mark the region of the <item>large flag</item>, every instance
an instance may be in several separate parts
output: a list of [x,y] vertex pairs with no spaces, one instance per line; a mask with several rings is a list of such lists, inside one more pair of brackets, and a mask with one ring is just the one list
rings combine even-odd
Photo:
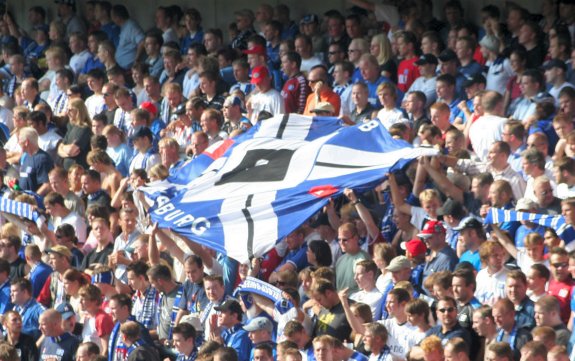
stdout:
[[310,141],[332,133],[343,126],[342,121],[335,117],[312,117],[295,114],[282,114],[258,123],[245,133],[234,138],[215,143],[197,157],[182,164],[170,170],[170,175],[165,181],[157,181],[140,188],[150,200],[155,201],[158,197],[171,198],[178,192],[199,176],[215,161],[225,159],[239,143],[256,138]]
[[485,224],[495,224],[504,222],[523,221],[528,221],[555,230],[557,234],[565,243],[565,248],[569,251],[575,250],[575,242],[572,241],[575,239],[575,231],[572,226],[566,223],[565,218],[561,215],[551,215],[525,212],[496,208],[491,207],[489,210],[484,221]]
[[310,141],[300,137],[278,139],[277,132],[263,133],[267,120],[262,122],[258,135],[236,144],[226,157],[219,157],[197,178],[190,182],[173,197],[164,197],[150,210],[151,218],[159,223],[160,228],[170,228],[181,235],[208,246],[241,262],[245,262],[254,256],[260,256],[272,248],[278,239],[283,238],[324,206],[330,197],[340,195],[346,187],[361,190],[372,188],[385,177],[386,173],[399,168],[418,156],[436,154],[435,150],[427,148],[414,148],[406,142],[393,139],[380,122],[374,121],[354,127],[343,128]]

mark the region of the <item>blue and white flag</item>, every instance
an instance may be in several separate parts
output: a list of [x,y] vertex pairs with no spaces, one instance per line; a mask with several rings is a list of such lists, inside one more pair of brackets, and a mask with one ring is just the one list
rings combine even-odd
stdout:
[[30,204],[16,201],[6,198],[0,198],[0,212],[4,212],[10,214],[30,220],[36,223],[38,223],[41,216]]
[[150,209],[152,219],[158,222],[160,228],[170,228],[183,236],[221,252],[241,262],[245,262],[254,256],[261,256],[271,249],[278,240],[286,236],[325,205],[330,197],[340,195],[345,188],[365,190],[375,187],[391,170],[398,169],[419,156],[437,154],[433,148],[414,148],[407,142],[393,139],[380,122],[375,121],[352,127],[345,127],[311,141],[299,139],[277,139],[276,133],[260,134],[265,126],[265,120],[257,136],[237,144],[227,156],[218,158],[197,178],[186,185],[185,189],[170,199],[158,199],[158,205]]
[[180,190],[198,177],[215,161],[225,159],[237,145],[247,140],[263,138],[267,139],[271,138],[289,140],[311,141],[318,138],[332,133],[343,126],[342,120],[335,117],[311,117],[298,114],[281,114],[257,123],[245,133],[233,138],[218,142],[209,147],[196,158],[189,160],[174,168],[170,169],[170,175],[166,180],[153,182],[139,188],[150,199],[155,201],[158,197],[171,198]]
[[528,221],[548,228],[552,228],[565,243],[565,248],[569,251],[575,250],[575,242],[572,241],[575,239],[575,231],[572,226],[566,223],[565,218],[561,215],[552,216],[552,215],[524,212],[497,208],[490,208],[484,221],[485,224],[495,224],[504,222],[523,221]]

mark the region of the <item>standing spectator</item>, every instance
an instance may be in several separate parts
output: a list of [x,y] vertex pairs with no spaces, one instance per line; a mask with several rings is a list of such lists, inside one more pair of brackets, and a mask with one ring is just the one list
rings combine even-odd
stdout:
[[303,114],[306,102],[310,89],[305,76],[300,70],[301,64],[301,56],[295,52],[288,52],[281,57],[282,69],[283,73],[288,76],[288,80],[285,82],[281,93],[285,103],[284,107],[287,113],[296,113]]
[[353,107],[350,114],[346,117],[343,118],[344,120],[349,119],[348,123],[359,124],[366,122],[372,118],[372,114],[377,110],[369,101],[368,96],[369,94],[367,85],[363,82],[359,82],[351,86],[351,98],[353,103]]
[[247,42],[249,37],[255,34],[255,31],[253,25],[255,17],[251,9],[242,9],[234,13],[236,21],[236,25],[238,26],[238,33],[231,41],[231,47],[234,49],[238,49],[241,51],[246,50],[248,47]]
[[314,332],[315,336],[330,335],[339,339],[348,339],[351,329],[345,315],[343,306],[338,295],[336,287],[329,281],[323,279],[319,279],[314,282],[311,290],[313,299],[323,307],[317,315],[317,320]]
[[524,46],[527,51],[527,69],[535,69],[541,66],[545,58],[546,53],[543,45],[540,38],[542,38],[539,26],[535,22],[527,21],[521,25],[518,35],[518,43],[523,46]]
[[22,319],[22,331],[36,339],[40,338],[41,333],[39,329],[39,320],[40,316],[46,309],[32,297],[32,283],[27,279],[21,278],[13,281],[11,285],[11,300],[14,306],[14,310],[19,313]]
[[68,107],[69,122],[66,134],[58,147],[58,154],[63,160],[63,165],[66,170],[74,164],[78,164],[87,168],[86,157],[89,150],[89,140],[91,136],[91,124],[87,109],[82,99],[76,99],[71,101]]
[[305,74],[309,74],[310,72],[315,66],[322,65],[322,60],[313,54],[313,47],[311,39],[305,35],[301,34],[295,37],[295,51],[300,55],[301,59],[301,63],[300,70]]
[[243,312],[239,302],[233,300],[229,300],[218,306],[214,309],[219,312],[217,319],[217,327],[212,329],[210,339],[214,340],[226,346],[234,349],[237,352],[239,361],[248,361],[252,346],[251,342],[247,331],[243,329],[242,321]]
[[20,167],[22,171],[19,181],[19,184],[22,189],[34,192],[41,195],[47,194],[50,188],[49,183],[48,174],[54,166],[52,159],[46,152],[39,148],[38,143],[38,134],[35,129],[29,127],[19,130],[19,144],[24,154],[28,155],[22,158]]
[[74,72],[76,76],[80,75],[86,63],[91,56],[91,55],[87,47],[87,40],[85,34],[77,33],[72,33],[69,37],[69,44],[70,50],[73,54],[69,62],[69,66]]
[[506,87],[509,81],[514,74],[511,65],[510,59],[501,55],[500,50],[500,40],[493,35],[485,35],[480,42],[481,51],[486,61],[486,67],[488,68],[486,76],[486,90],[500,91]]
[[184,13],[184,22],[187,32],[187,34],[182,38],[180,46],[182,54],[187,54],[188,50],[192,44],[202,44],[204,37],[204,33],[203,29],[201,25],[202,20],[201,13],[195,8],[187,8]]
[[486,266],[477,273],[477,287],[475,291],[475,297],[483,304],[492,305],[498,300],[506,297],[504,290],[506,277],[509,271],[503,266],[505,259],[505,251],[501,245],[493,241],[485,241],[480,247],[479,252],[482,263]]
[[87,33],[86,25],[83,21],[80,16],[76,14],[76,0],[58,0],[56,3],[58,4],[57,13],[59,17],[66,27],[66,38],[68,38],[74,33],[79,33],[85,36]]
[[144,47],[146,55],[146,58],[144,62],[148,65],[149,69],[149,74],[155,77],[159,78],[164,68],[164,60],[161,53],[161,48],[164,43],[164,39],[163,39],[161,34],[157,31],[151,31],[147,32],[144,39]]
[[164,43],[172,42],[179,43],[179,39],[177,34],[174,28],[177,24],[177,15],[173,12],[172,7],[160,6],[156,9],[155,16],[155,23],[156,27],[162,31],[162,37]]
[[426,95],[426,107],[434,103],[436,98],[436,70],[438,62],[437,58],[432,54],[425,54],[420,56],[418,60],[415,63],[418,67],[420,75],[409,88],[409,92],[420,91]]
[[19,356],[18,360],[23,361],[37,361],[39,356],[37,347],[34,338],[29,335],[22,332],[22,318],[16,311],[12,310],[3,314],[3,320],[2,324],[5,331],[5,341],[14,347],[19,352]]
[[405,31],[400,33],[397,37],[398,56],[402,59],[398,67],[398,87],[402,92],[406,92],[412,84],[420,75],[419,70],[415,64],[418,59],[416,52],[417,40],[415,36],[412,32]]
[[499,342],[505,342],[509,344],[517,358],[522,347],[528,342],[532,340],[532,337],[528,329],[520,327],[515,320],[515,309],[513,303],[507,299],[504,298],[499,300],[493,305],[492,312],[495,322],[499,329],[496,340]]
[[29,277],[32,284],[32,297],[37,298],[40,292],[46,281],[52,272],[52,268],[48,265],[42,261],[42,253],[37,245],[27,245],[25,251],[25,256],[27,264],[30,268]]
[[354,64],[354,71],[352,77],[352,82],[356,82],[362,78],[361,73],[360,66],[359,68],[361,58],[363,54],[369,53],[369,43],[363,38],[356,38],[352,39],[348,49],[348,61]]
[[327,77],[327,69],[323,66],[317,66],[312,69],[308,75],[308,82],[313,92],[307,97],[306,106],[304,111],[304,115],[312,115],[311,110],[315,109],[316,105],[321,102],[329,102],[334,108],[334,113],[339,114],[341,106],[341,101],[339,96],[330,88]]
[[351,92],[352,94],[352,83],[351,79],[353,72],[353,64],[348,61],[342,61],[334,64],[332,76],[334,77],[333,88],[334,92],[340,96],[341,104],[341,108],[340,115],[348,115],[351,113],[352,103]]
[[115,55],[116,62],[124,69],[129,69],[139,54],[141,45],[145,37],[143,32],[138,24],[134,20],[130,18],[129,12],[125,6],[121,4],[117,4],[112,7],[111,16],[112,21],[118,26],[120,27],[119,39]]
[[456,44],[456,49],[455,49],[458,60],[460,64],[459,71],[461,73],[465,76],[469,78],[474,77],[482,72],[482,66],[474,60],[473,56],[475,48],[475,41],[470,36],[458,38]]
[[504,126],[508,119],[502,117],[503,113],[503,98],[500,93],[493,91],[488,91],[481,97],[481,106],[485,114],[469,125],[469,130],[468,134],[470,142],[476,154],[482,161],[486,161],[489,147],[496,141],[501,140]]
[[538,327],[545,326],[550,327],[556,332],[556,343],[560,345],[567,346],[569,341],[570,333],[562,317],[561,305],[562,301],[555,296],[551,295],[545,295],[538,300],[535,304],[535,322]]
[[251,83],[255,85],[259,92],[250,98],[247,105],[249,117],[253,125],[256,124],[260,113],[264,111],[268,112],[273,115],[277,114],[281,114],[285,112],[284,105],[284,100],[279,92],[272,87],[272,81],[267,67],[262,65],[252,69],[252,76]]
[[469,332],[460,325],[457,318],[457,304],[456,300],[448,296],[446,296],[438,300],[436,312],[437,318],[442,324],[432,327],[427,331],[426,336],[435,335],[439,337],[442,340],[446,341],[458,337],[462,338],[466,342],[467,346],[471,344],[471,340]]
[[569,258],[567,251],[562,248],[557,247],[550,250],[550,255],[549,259],[550,263],[551,277],[548,288],[548,293],[558,299],[560,306],[560,319],[566,324],[568,323],[570,315],[570,305],[569,301],[571,297],[573,282],[568,268]]
[[357,228],[351,223],[345,223],[340,226],[338,230],[338,240],[341,248],[344,255],[337,260],[335,268],[336,272],[337,288],[339,291],[347,287],[351,292],[355,292],[359,290],[357,285],[353,278],[353,274],[356,263],[361,260],[370,259],[369,255],[360,248]]

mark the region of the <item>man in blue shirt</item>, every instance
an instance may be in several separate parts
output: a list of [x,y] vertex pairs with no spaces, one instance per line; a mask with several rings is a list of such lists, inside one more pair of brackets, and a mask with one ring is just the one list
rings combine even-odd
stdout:
[[10,281],[9,277],[10,273],[10,265],[8,261],[4,259],[0,258],[0,314],[4,314],[8,310],[12,309],[12,305],[10,295]]
[[120,27],[119,41],[116,48],[115,59],[119,66],[125,69],[129,69],[132,65],[135,59],[137,59],[143,50],[141,44],[144,40],[145,36],[141,28],[134,20],[130,18],[128,11],[124,5],[119,4],[112,6],[111,17],[113,22]]
[[54,165],[52,158],[46,152],[39,148],[38,141],[39,136],[36,130],[29,127],[27,127],[20,130],[18,143],[22,149],[22,157],[20,163],[20,171],[19,184],[22,190],[32,191],[40,195],[44,195],[48,193],[50,189],[48,173],[53,169]]
[[307,245],[305,241],[305,234],[304,229],[300,227],[292,232],[286,237],[286,241],[288,249],[288,252],[282,261],[271,275],[270,278],[270,283],[273,283],[276,279],[279,272],[288,270],[298,272],[300,271],[309,265],[307,259]]
[[240,304],[235,300],[231,299],[226,301],[219,306],[213,307],[217,312],[217,327],[212,329],[211,336],[212,339],[232,348],[237,352],[239,361],[248,361],[252,346],[247,330],[244,330],[241,321],[243,314]]
[[11,299],[14,306],[14,310],[19,313],[22,318],[22,332],[30,335],[36,339],[40,338],[39,321],[40,316],[46,309],[32,297],[32,284],[28,279],[20,278],[13,282],[10,288]]
[[197,354],[197,348],[195,343],[196,337],[196,331],[192,325],[186,322],[182,322],[177,325],[173,330],[173,342],[174,346],[177,351],[177,357],[176,361],[195,361]]
[[48,309],[40,316],[40,329],[45,337],[39,348],[40,353],[43,359],[57,361],[72,361],[80,343],[79,339],[67,332],[64,332],[62,328],[62,317],[60,313],[54,309]]
[[51,267],[47,264],[43,262],[41,257],[42,253],[37,245],[27,245],[25,251],[25,255],[26,261],[29,267],[30,267],[29,278],[32,284],[32,297],[36,298],[39,294],[46,281],[50,275],[53,271]]

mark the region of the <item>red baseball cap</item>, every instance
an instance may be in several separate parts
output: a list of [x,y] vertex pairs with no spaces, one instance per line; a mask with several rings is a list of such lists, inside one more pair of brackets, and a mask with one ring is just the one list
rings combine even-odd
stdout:
[[251,48],[243,51],[244,54],[250,54],[267,55],[267,53],[265,47],[259,44],[255,45]]
[[256,85],[260,84],[263,79],[269,76],[269,72],[266,66],[258,66],[254,68],[253,68],[251,76],[251,83],[255,85]]
[[157,112],[157,108],[155,104],[149,101],[146,101],[141,103],[140,108],[145,110],[149,112],[152,116],[156,116]]
[[442,233],[446,233],[445,227],[444,227],[442,222],[441,221],[429,220],[425,225],[422,230],[417,236],[418,237],[422,238],[426,238],[430,237],[435,234]]
[[405,242],[401,244],[401,248],[409,252],[412,257],[417,257],[417,256],[425,254],[427,252],[427,248],[424,242],[419,239],[412,239],[411,241]]

